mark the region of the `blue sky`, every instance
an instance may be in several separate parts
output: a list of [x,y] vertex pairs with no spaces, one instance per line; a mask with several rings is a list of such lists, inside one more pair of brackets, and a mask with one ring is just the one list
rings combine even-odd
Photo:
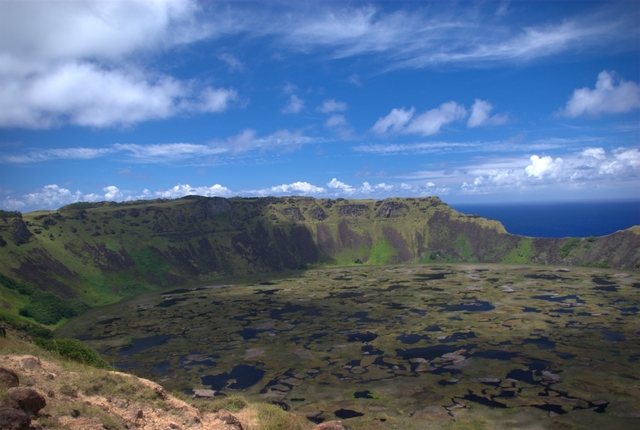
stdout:
[[0,2],[0,208],[10,210],[54,209],[71,202],[181,197],[188,194],[230,197],[234,196],[301,195],[320,197],[369,198],[439,196],[447,203],[567,201],[639,198],[640,192],[640,52],[639,3],[635,2],[267,2],[131,2]]

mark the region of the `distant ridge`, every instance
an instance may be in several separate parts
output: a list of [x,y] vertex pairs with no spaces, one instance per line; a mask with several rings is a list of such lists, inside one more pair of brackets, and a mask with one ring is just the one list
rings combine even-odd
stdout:
[[[42,211],[24,214],[5,212],[0,219],[0,273],[14,282],[24,281],[64,299],[74,299],[92,306],[107,304],[132,295],[165,287],[208,282],[217,279],[255,273],[302,269],[312,266],[334,265],[460,262],[581,265],[632,270],[640,270],[640,228],[636,227],[598,238],[551,239],[526,237],[509,234],[500,222],[457,212],[437,197],[376,200],[320,199],[296,197],[232,198],[189,196],[181,199],[126,202],[73,203],[54,211]],[[27,298],[5,285],[0,289],[9,305],[1,312],[14,315]]]

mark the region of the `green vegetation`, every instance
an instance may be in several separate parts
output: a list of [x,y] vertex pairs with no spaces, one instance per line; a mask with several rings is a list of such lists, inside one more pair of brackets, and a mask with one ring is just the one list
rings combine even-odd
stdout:
[[32,284],[22,281],[18,282],[0,273],[0,285],[10,289],[15,290],[21,294],[29,297],[29,303],[18,311],[20,315],[34,320],[39,323],[47,325],[53,325],[64,318],[70,318],[80,314],[90,308],[87,304],[77,299],[63,299],[56,295],[50,292],[41,290]]
[[84,364],[98,368],[109,369],[113,368],[105,360],[101,358],[99,354],[76,339],[47,339],[37,338],[35,341],[36,345],[48,351],[56,353],[59,355]]
[[[211,399],[206,399],[196,398],[190,401],[201,411],[214,413],[220,410],[225,410],[234,413],[239,412],[249,406],[249,402],[242,397],[235,395],[231,395],[229,396],[219,397]],[[189,397],[185,396],[179,391],[175,396],[183,397],[183,400],[190,400]]]
[[534,252],[531,246],[533,240],[529,238],[524,238],[519,241],[518,247],[514,249],[510,252],[502,259],[502,263],[515,264],[526,264],[531,262],[531,258],[534,256]]
[[21,212],[17,211],[10,211],[0,210],[0,219],[15,218],[13,217],[21,218],[22,216]]
[[[458,213],[436,198],[371,200],[317,199],[296,197],[238,198],[229,199],[190,196],[176,200],[158,199],[153,201],[80,203],[65,206],[59,210],[22,214],[23,224],[0,219],[0,272],[16,279],[14,283],[0,285],[0,315],[12,315],[27,321],[56,326],[90,306],[106,305],[135,295],[173,286],[204,283],[245,274],[335,266],[376,265],[400,262],[499,262],[542,264],[566,264],[565,257],[571,257],[571,264],[601,264],[608,258],[610,267],[634,270],[640,255],[633,254],[640,248],[638,236],[622,232],[600,238],[587,238],[574,247],[578,240],[553,240],[516,238],[507,234],[498,222]],[[81,302],[65,301],[63,297],[77,297]],[[293,207],[302,217],[288,215]],[[4,211],[1,216],[20,215]],[[35,290],[22,281],[35,283]],[[563,244],[557,254],[552,250]]]
[[456,249],[460,254],[463,260],[468,260],[471,254],[471,250],[466,237],[462,236],[458,236],[458,238],[456,244]]
[[605,259],[595,262],[588,262],[581,265],[585,267],[608,268],[611,268],[611,263],[610,259]]
[[566,258],[574,248],[579,247],[577,246],[581,243],[579,238],[570,238],[572,239],[568,239],[558,250],[558,254],[563,258]]
[[280,406],[272,404],[263,403],[259,403],[253,406],[255,406],[257,410],[257,417],[260,424],[260,430],[280,430],[284,429],[291,430],[304,430],[309,428],[309,422],[302,416],[285,412]]
[[53,332],[50,330],[37,324],[25,320],[14,315],[6,314],[2,314],[0,317],[0,321],[4,322],[16,328],[25,332],[34,338],[40,338],[49,339],[53,337]]
[[374,245],[371,249],[371,252],[367,263],[371,265],[381,265],[389,263],[394,256],[395,256],[397,252],[395,248],[386,240],[382,240]]
[[163,274],[168,272],[171,268],[168,262],[161,256],[155,253],[150,248],[143,248],[136,252],[131,252],[131,256],[141,274],[145,275],[149,273],[153,273],[164,287],[167,283],[167,282],[163,275]]

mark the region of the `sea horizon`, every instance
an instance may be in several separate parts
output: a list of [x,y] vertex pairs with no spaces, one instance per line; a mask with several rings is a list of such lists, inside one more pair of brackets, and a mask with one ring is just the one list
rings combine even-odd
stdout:
[[640,224],[640,200],[616,200],[613,201],[535,202],[493,203],[472,203],[450,204],[457,211],[470,215],[474,214],[489,219],[493,219],[501,222],[509,233],[526,236],[550,238],[603,236]]

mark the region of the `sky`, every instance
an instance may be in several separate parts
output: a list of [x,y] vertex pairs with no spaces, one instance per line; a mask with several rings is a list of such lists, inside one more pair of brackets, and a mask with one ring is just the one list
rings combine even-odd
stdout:
[[323,198],[372,199],[437,196],[447,203],[491,203],[623,200],[640,199],[640,3],[632,1],[375,2],[123,1],[0,1],[0,209],[27,212],[83,201],[120,201],[201,195],[229,197],[284,196],[296,195]]

